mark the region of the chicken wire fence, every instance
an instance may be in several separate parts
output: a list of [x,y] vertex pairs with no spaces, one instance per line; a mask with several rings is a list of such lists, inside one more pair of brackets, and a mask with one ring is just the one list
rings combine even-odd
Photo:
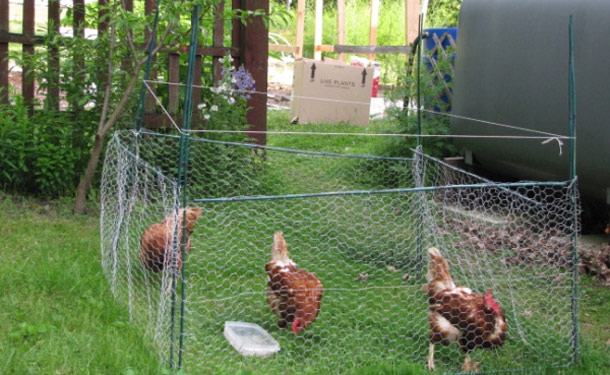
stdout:
[[[447,164],[414,149],[413,158],[392,158],[300,151],[190,137],[188,160],[188,205],[203,209],[190,237],[191,248],[182,268],[176,267],[177,247],[174,243],[163,272],[152,272],[140,263],[140,240],[147,227],[179,214],[181,191],[178,181],[180,136],[128,131],[115,133],[106,152],[102,181],[101,245],[103,267],[117,301],[127,306],[131,319],[144,330],[145,337],[164,363],[194,373],[234,373],[239,370],[260,374],[299,372],[308,373],[351,373],[358,369],[415,362],[425,366],[429,346],[428,297],[422,289],[428,264],[427,248],[437,247],[450,265],[454,282],[483,294],[489,287],[504,312],[508,326],[505,344],[495,350],[475,350],[471,355],[482,371],[499,372],[528,368],[568,366],[574,361],[578,348],[574,236],[578,231],[576,181],[496,183]],[[266,303],[267,277],[265,266],[270,258],[273,233],[282,230],[292,259],[298,267],[313,273],[323,283],[324,293],[318,318],[298,336],[277,326],[277,318]],[[241,321],[259,324],[278,341],[282,350],[265,358],[241,356],[223,337],[223,328],[226,321]],[[456,344],[436,347],[436,370],[459,373],[464,354]]]

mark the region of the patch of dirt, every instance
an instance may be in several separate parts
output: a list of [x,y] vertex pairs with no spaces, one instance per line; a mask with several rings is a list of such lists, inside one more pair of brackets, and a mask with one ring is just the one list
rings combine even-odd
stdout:
[[274,83],[272,82],[268,84],[268,97],[267,102],[268,106],[278,108],[289,108],[291,99],[290,98],[292,89],[292,85],[289,85],[281,83]]
[[[570,267],[572,256],[571,238],[562,233],[551,231],[536,233],[524,225],[500,226],[491,226],[468,220],[448,218],[447,223],[452,230],[460,233],[462,238],[457,245],[466,248],[473,247],[479,250],[491,252],[496,252],[498,248],[508,248],[514,250],[514,255],[503,260],[508,264],[515,265],[549,265],[557,267]],[[595,244],[578,241],[579,272],[584,275],[589,275],[598,279],[603,286],[610,287],[610,243]]]

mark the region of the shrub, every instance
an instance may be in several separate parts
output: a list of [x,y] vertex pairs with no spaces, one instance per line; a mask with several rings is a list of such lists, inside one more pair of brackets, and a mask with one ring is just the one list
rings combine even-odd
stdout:
[[[421,105],[422,109],[434,111],[438,113],[421,112],[421,133],[425,135],[450,135],[450,118],[445,115],[450,109],[450,103],[445,94],[445,88],[451,91],[453,85],[449,76],[455,50],[447,49],[446,58],[440,54],[436,59],[438,74],[426,69],[423,63],[421,64],[420,89]],[[389,115],[392,121],[398,124],[397,131],[401,134],[417,134],[417,93],[417,74],[415,64],[412,65],[410,73],[403,64],[399,69],[407,74],[402,74],[395,89],[388,95],[390,100],[394,102],[401,102],[408,105],[411,109],[407,109],[402,106],[394,106],[389,109]],[[423,137],[421,142],[425,153],[440,158],[453,155],[457,152],[449,137],[439,137],[427,138]],[[410,149],[416,147],[416,137],[401,137],[388,140],[381,153],[388,156],[411,156]],[[446,78],[444,83],[440,80],[439,75]]]
[[0,107],[0,187],[8,191],[32,194],[47,198],[53,198],[73,194],[80,175],[89,154],[96,124],[94,115],[84,111],[76,115],[72,113],[49,110],[34,111],[30,116],[21,96],[16,96],[13,105]]

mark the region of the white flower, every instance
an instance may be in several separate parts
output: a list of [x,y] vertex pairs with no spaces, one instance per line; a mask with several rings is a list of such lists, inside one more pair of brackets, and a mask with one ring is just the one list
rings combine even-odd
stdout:
[[231,55],[227,55],[227,59],[229,62],[233,62],[233,59]]
[[210,115],[208,114],[204,114],[204,116],[203,116],[205,120],[209,120],[210,119]]
[[216,105],[212,105],[210,109],[212,111],[218,111],[218,106]]
[[196,107],[200,110],[202,110],[206,108],[206,103],[201,103]]
[[233,104],[235,103],[235,99],[232,97],[231,96],[228,100],[228,103],[232,105]]

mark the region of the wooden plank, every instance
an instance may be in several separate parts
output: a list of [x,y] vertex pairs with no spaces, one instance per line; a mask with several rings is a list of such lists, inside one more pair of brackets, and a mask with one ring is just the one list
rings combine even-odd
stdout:
[[[85,31],[85,5],[84,0],[73,0],[73,35],[83,37],[84,39]],[[72,51],[72,57],[77,68],[77,71],[73,78],[78,82],[80,87],[84,88],[85,84],[84,79],[85,81],[85,63],[83,51],[76,49]],[[70,104],[75,111],[80,111],[80,107],[77,100],[72,100]]]
[[[124,55],[122,60],[120,64],[122,70],[126,72],[131,72],[132,62],[133,57],[130,58],[128,55]],[[134,6],[133,5],[133,0],[121,0],[120,3],[124,10],[128,12],[133,13]],[[154,4],[145,3],[145,12],[155,12]],[[148,28],[145,32],[146,38],[147,43],[150,36]],[[148,51],[148,43],[141,47],[143,50]],[[133,40],[136,39],[133,35],[132,31],[130,29],[129,32]],[[153,65],[155,60],[156,56],[153,56]],[[150,87],[153,89],[155,87]],[[146,103],[149,105],[151,103]],[[148,15],[149,13],[145,13]]]
[[200,121],[200,112],[197,106],[201,103],[202,79],[202,56],[196,56],[195,61],[193,82],[192,101],[192,123],[191,128],[196,129],[198,124]]
[[98,35],[101,35],[107,31],[109,27],[109,18],[107,18],[108,10],[106,7],[108,4],[108,0],[98,0],[99,9],[98,14],[98,25],[97,29],[98,31]]
[[305,12],[306,11],[305,0],[298,0],[297,7],[297,19],[296,40],[296,44],[297,50],[295,53],[295,58],[302,58],[303,54],[304,36]]
[[179,68],[180,56],[177,54],[170,54],[168,58],[169,60],[168,74],[169,78],[168,93],[168,104],[167,109],[170,114],[174,114],[177,112],[179,100],[179,85],[172,85],[172,83],[178,84],[180,79],[179,74]]
[[[369,45],[374,46],[377,44],[377,33],[379,16],[379,12],[380,0],[371,0],[370,26],[369,35]],[[371,62],[375,60],[375,54],[369,54],[368,58]],[[338,43],[341,44],[343,43]]]
[[328,52],[366,54],[393,54],[398,53],[405,54],[409,54],[412,49],[408,46],[360,46],[338,45],[321,45],[316,47],[323,52]]
[[[34,78],[30,66],[27,64],[22,67],[22,93],[25,104],[30,111],[33,111],[33,104],[35,87],[34,86]],[[24,35],[33,36],[35,32],[35,0],[24,0],[23,13],[23,28],[22,32]],[[22,50],[23,56],[31,56],[35,53],[33,44],[22,44]]]
[[[198,47],[196,51],[196,56],[216,56],[220,57],[225,56],[229,54],[235,59],[240,59],[240,52],[239,48],[231,47]],[[159,51],[159,53],[169,53],[188,54],[188,46],[166,46]]]
[[[48,60],[49,70],[56,74],[49,75],[49,87],[47,90],[45,102],[45,108],[50,109],[59,110],[59,88],[60,64],[59,49],[55,46],[51,46],[48,51],[49,55]],[[59,0],[49,0],[48,9],[48,24],[49,30],[47,30],[48,34],[59,34],[60,14],[60,4]]]
[[315,20],[314,43],[314,60],[321,60],[321,51],[316,49],[318,45],[319,47],[322,43],[323,21],[323,0],[315,0]]
[[[166,115],[162,113],[146,113],[143,117],[143,121],[146,125],[146,129],[174,129],[173,125]],[[172,118],[177,125],[182,123],[182,114],[177,114]],[[192,129],[201,129],[201,123],[196,123],[194,119],[192,119],[193,123],[192,124]]]
[[[337,44],[341,45],[345,45],[346,41],[346,34],[345,30],[346,26],[345,21],[345,0],[337,0]],[[339,53],[337,58],[341,61],[344,61],[345,57],[344,53]]]
[[[8,59],[9,45],[7,39],[3,40],[0,40],[0,103],[7,104],[9,101],[8,93],[9,89],[8,71]],[[7,35],[9,30],[9,0],[0,0],[0,35]]]
[[[0,31],[0,44],[3,43],[29,44],[31,45],[44,44],[44,37],[42,36],[27,35]],[[5,0],[0,0],[1,2]]]
[[418,36],[419,30],[420,0],[405,0],[405,36],[406,40],[404,44],[409,45],[415,41]]
[[[108,32],[109,26],[108,9],[106,8],[109,0],[98,0],[99,9],[98,12],[98,24],[97,28],[98,34],[98,39]],[[105,85],[107,78],[107,70],[102,64],[97,72],[97,76],[100,82],[101,82]],[[98,58],[103,59],[105,52],[100,49],[98,52]],[[100,90],[104,90],[101,87]]]
[[314,52],[335,52],[335,45],[317,45],[315,46],[314,47]]
[[[145,123],[147,129],[169,128],[174,129],[173,125],[170,121],[165,114],[157,113],[145,113],[143,116],[143,123]],[[182,120],[182,115],[177,115],[173,117],[176,124],[181,124]]]
[[[233,64],[237,68],[241,63],[241,51],[240,49],[242,41],[241,42],[242,34],[241,36],[242,30],[242,26],[240,20],[234,19],[232,23],[231,41],[231,47],[238,51],[237,56],[233,55],[234,59]],[[235,10],[239,9],[241,6],[241,0],[232,0],[232,9]]]
[[[213,47],[224,47],[224,20],[223,16],[224,12],[225,2],[226,1],[222,0],[218,2],[215,11],[215,15],[213,37]],[[219,81],[222,77],[222,69],[223,67],[220,61],[221,57],[215,56],[213,58],[213,82],[215,83]]]
[[[145,0],[145,14],[148,15],[152,14],[155,10],[156,8],[156,4],[155,0]],[[151,32],[151,30],[147,28],[145,32],[146,43],[148,44],[150,38]]]
[[79,35],[84,36],[85,6],[84,0],[73,0],[73,35]]
[[[268,35],[268,30],[261,17],[256,17],[244,27],[242,26],[241,36],[242,56],[245,67],[252,75],[255,81],[255,85],[254,89],[259,92],[267,93],[267,89]],[[248,112],[246,116],[247,123],[251,125],[249,130],[262,131],[266,131],[267,103],[267,97],[263,94],[253,94],[246,105],[251,108]],[[261,9],[268,15],[269,13],[269,0],[242,0],[241,5],[243,10],[250,11]],[[262,145],[266,144],[266,133],[253,134],[253,137],[257,143]]]
[[[145,113],[150,113],[155,112],[156,108],[156,102],[154,98],[151,93],[147,89],[147,94],[145,100]],[[145,0],[145,14],[148,15],[153,14],[156,10],[156,0]],[[153,55],[151,62],[153,67],[150,72],[149,79],[156,79],[157,73],[156,69],[154,67],[156,60],[156,55]],[[150,40],[152,36],[152,30],[147,28],[145,32],[146,46],[148,47]],[[151,91],[156,92],[155,86],[151,86]],[[130,4],[125,4],[127,10]],[[130,62],[125,61],[126,64]]]
[[292,46],[275,44],[269,44],[269,50],[272,51],[279,52],[292,53],[296,55],[299,50],[300,49],[296,46]]

